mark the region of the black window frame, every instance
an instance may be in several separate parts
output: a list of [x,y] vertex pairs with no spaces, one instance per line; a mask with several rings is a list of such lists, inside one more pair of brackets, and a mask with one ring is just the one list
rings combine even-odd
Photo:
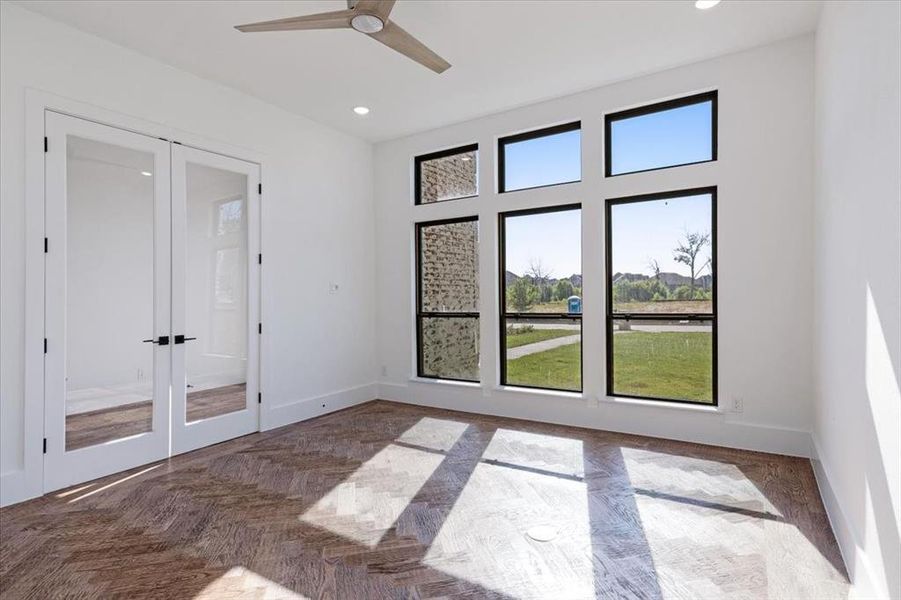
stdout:
[[[717,287],[718,283],[717,264],[717,186],[702,187],[643,194],[609,199],[605,200],[605,240],[606,328],[606,393],[608,397],[634,399],[687,404],[698,406],[719,406],[718,397],[718,328]],[[712,286],[711,313],[614,313],[613,306],[612,208],[618,205],[710,194],[711,201],[711,264]],[[711,323],[712,377],[712,402],[614,393],[613,350],[613,325],[615,320],[662,320],[682,320]]]
[[[442,150],[414,157],[414,205],[419,206],[424,206],[439,203],[478,197],[479,195],[479,174],[478,159],[479,143],[473,143],[466,145]],[[422,202],[421,186],[422,182],[422,163],[438,159],[461,154],[469,153],[470,152],[475,152],[476,170],[476,193],[469,195],[449,198],[432,202]]]
[[[479,222],[478,214],[469,216],[416,222],[414,229],[415,233],[416,289],[416,320],[417,374],[418,378],[448,381],[455,381],[480,383],[481,379],[466,379],[449,377],[442,377],[424,374],[422,334],[422,324],[424,318],[473,318],[480,324],[480,311],[460,312],[432,312],[423,310],[422,295],[422,229],[426,227],[468,222]],[[479,359],[481,362],[481,351]],[[479,374],[481,378],[481,368]]]
[[500,343],[499,362],[499,385],[519,388],[534,389],[572,393],[584,393],[584,346],[580,347],[580,386],[578,390],[529,385],[513,383],[507,383],[507,368],[506,327],[508,319],[539,319],[558,320],[563,319],[578,320],[580,327],[580,339],[584,341],[583,313],[526,313],[508,312],[506,306],[506,237],[505,232],[506,218],[527,216],[572,210],[582,210],[582,203],[570,203],[570,204],[546,206],[535,208],[498,212],[499,305],[499,339]]
[[[605,115],[604,137],[605,177],[615,177],[681,167],[718,161],[718,90],[710,91],[656,103],[650,104]],[[702,103],[712,101],[711,112],[711,159],[695,161],[612,174],[612,126],[614,122]]]
[[505,171],[505,149],[507,145],[578,130],[581,131],[581,120],[571,122],[499,138],[497,142],[497,161],[498,193],[510,193],[520,191],[578,183],[582,181],[581,162],[581,135],[580,138],[580,175],[579,179],[568,181],[533,186],[511,190],[506,190]]

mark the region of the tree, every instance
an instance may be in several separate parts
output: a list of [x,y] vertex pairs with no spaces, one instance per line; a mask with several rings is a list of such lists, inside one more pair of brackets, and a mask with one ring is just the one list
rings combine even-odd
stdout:
[[659,263],[656,259],[648,259],[648,267],[652,273],[654,279],[659,280],[660,275],[661,271]]
[[698,256],[704,247],[710,243],[710,233],[688,232],[687,230],[684,235],[684,240],[680,241],[678,246],[673,251],[673,258],[676,262],[684,264],[689,267],[691,277],[689,286],[690,298],[694,300],[695,281],[698,274],[711,263],[709,258],[702,264],[698,264]]
[[544,267],[540,259],[531,259],[529,269],[527,273],[537,287],[540,302],[549,302],[551,298],[551,291],[549,285],[552,272]]
[[554,295],[556,300],[565,300],[574,294],[574,288],[570,280],[566,279],[561,279],[555,284]]
[[507,288],[507,299],[509,303],[513,308],[515,312],[525,312],[535,303],[538,298],[538,290],[525,276],[517,279],[514,283]]

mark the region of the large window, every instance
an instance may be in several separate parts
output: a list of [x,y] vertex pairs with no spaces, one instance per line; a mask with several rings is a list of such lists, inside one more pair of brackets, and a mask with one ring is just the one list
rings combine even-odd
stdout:
[[716,405],[716,188],[704,188],[610,200],[606,203],[607,246],[607,395],[711,404]]
[[501,383],[505,385],[574,391],[582,391],[581,329],[582,315],[581,218],[580,204],[500,214],[499,227],[501,290],[500,304],[501,308]]
[[605,118],[606,134],[605,139],[606,175],[611,176],[717,160],[717,92],[706,93],[641,107],[609,115]]
[[476,216],[459,219],[420,223],[416,225],[417,285],[417,322],[418,376],[422,377],[471,381],[479,382],[479,307],[478,222]]
[[581,139],[580,121],[498,139],[498,166],[499,188],[500,193],[525,189],[581,181]]
[[414,162],[415,180],[415,205],[472,197],[478,195],[478,144],[446,150],[416,157]]

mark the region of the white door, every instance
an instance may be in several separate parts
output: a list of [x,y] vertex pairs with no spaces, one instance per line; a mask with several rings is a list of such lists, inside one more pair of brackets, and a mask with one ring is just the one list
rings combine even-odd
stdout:
[[170,324],[170,148],[166,141],[47,111],[45,125],[48,144],[45,162],[46,244],[45,353],[45,492],[164,458],[169,454]]
[[172,454],[178,454],[259,430],[259,230],[259,194],[260,174],[259,165],[175,144],[172,148]]

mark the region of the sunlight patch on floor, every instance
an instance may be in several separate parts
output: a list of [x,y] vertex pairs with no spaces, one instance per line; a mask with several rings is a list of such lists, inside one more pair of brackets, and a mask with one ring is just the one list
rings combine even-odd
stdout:
[[[499,429],[483,459],[475,468],[423,560],[427,566],[513,598],[594,598],[594,586],[587,496],[584,482],[540,472],[567,465],[567,475],[572,464],[570,440]],[[560,532],[553,541],[541,542],[530,539],[526,533],[536,525],[547,525]],[[520,468],[484,462],[490,454],[501,463],[515,458]],[[515,446],[518,453],[515,457],[508,452]],[[497,564],[505,565],[503,572],[498,571]]]
[[494,434],[489,445],[481,456],[484,461],[495,461],[504,464],[580,478],[584,476],[583,441],[576,439],[546,435],[508,429],[498,429]]
[[349,477],[330,491],[300,517],[303,522],[325,529],[371,548],[375,547],[444,459],[443,455],[391,444],[384,448],[363,464]]
[[73,499],[68,501],[69,504],[74,503],[98,493],[102,492],[120,484],[138,477],[154,470],[162,466],[162,462],[147,468],[140,471],[119,479],[110,483],[90,491]]
[[244,567],[237,566],[230,569],[194,596],[194,600],[221,600],[225,599],[236,600],[311,600],[306,596],[296,593]]
[[441,451],[449,451],[460,438],[468,427],[467,423],[429,417],[424,417],[398,437],[396,441]]

